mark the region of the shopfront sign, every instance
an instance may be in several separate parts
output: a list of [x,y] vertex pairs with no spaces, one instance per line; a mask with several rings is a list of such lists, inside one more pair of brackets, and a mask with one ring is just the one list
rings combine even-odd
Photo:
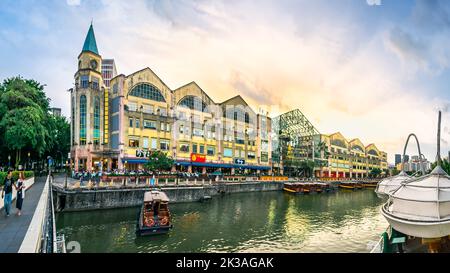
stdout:
[[191,162],[195,162],[202,163],[206,162],[206,156],[204,155],[199,154],[191,153]]
[[140,149],[136,150],[136,157],[143,158],[148,158],[150,154],[149,150],[145,150]]
[[246,164],[245,163],[245,160],[241,159],[235,159],[235,164],[242,165]]

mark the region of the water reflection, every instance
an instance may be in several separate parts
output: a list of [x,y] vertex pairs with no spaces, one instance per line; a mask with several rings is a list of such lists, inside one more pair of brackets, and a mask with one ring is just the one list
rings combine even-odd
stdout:
[[379,234],[383,232],[387,224],[379,212],[381,202],[370,189],[351,192],[340,191],[330,194],[296,196],[280,192],[250,193],[235,194],[214,198],[208,203],[171,204],[174,228],[168,235],[136,238],[135,231],[138,208],[132,208],[100,211],[65,213],[57,214],[57,229],[65,234],[67,241],[80,241],[82,252],[367,252],[367,243],[378,238]]

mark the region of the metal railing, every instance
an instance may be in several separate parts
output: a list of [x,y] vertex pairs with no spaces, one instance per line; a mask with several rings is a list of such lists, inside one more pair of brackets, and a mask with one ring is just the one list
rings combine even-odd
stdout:
[[[384,239],[383,235],[380,235],[380,239],[378,241],[371,250],[370,253],[383,253],[384,249]],[[389,238],[391,235],[391,231],[390,226],[388,226],[385,232],[387,232]]]
[[50,172],[47,177],[46,184],[42,193],[38,206],[36,210],[40,209],[44,209],[43,214],[38,211],[35,212],[36,217],[42,218],[41,223],[40,232],[35,252],[42,253],[65,253],[64,236],[57,236],[56,231],[56,226],[52,187],[53,177]]
[[56,249],[55,245],[56,243],[56,231],[54,211],[52,193],[52,185],[53,179],[50,173],[47,180],[48,185],[48,189],[46,208],[44,218],[44,222],[42,230],[42,244],[41,253],[54,253]]

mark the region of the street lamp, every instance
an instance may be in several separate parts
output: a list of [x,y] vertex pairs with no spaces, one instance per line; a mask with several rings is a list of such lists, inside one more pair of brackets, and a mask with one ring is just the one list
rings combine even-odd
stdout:
[[10,154],[9,156],[8,154],[8,162],[9,160],[8,167],[12,166],[11,165],[10,162],[11,158]]
[[30,169],[30,165],[29,167],[30,163],[30,152],[28,152],[28,167],[27,165],[28,169]]

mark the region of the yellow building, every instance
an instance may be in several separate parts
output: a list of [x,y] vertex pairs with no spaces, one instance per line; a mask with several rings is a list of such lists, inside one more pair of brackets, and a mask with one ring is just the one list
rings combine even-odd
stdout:
[[379,169],[382,171],[382,175],[386,174],[388,169],[387,158],[387,154],[377,148],[375,144],[364,145],[359,139],[348,140],[340,133],[339,132],[329,135],[321,135],[321,141],[325,143],[325,149],[322,153],[324,158],[328,158],[328,166],[320,167],[316,172],[316,177],[331,178],[365,178],[369,176],[370,172],[374,169]]
[[71,152],[75,170],[83,169],[90,170],[99,168],[108,169],[142,169],[147,161],[148,150],[161,150],[173,157],[176,163],[173,169],[203,173],[217,171],[224,173],[258,173],[270,171],[271,153],[271,120],[268,116],[254,112],[240,95],[219,103],[214,102],[194,81],[172,91],[149,67],[128,75],[119,74],[107,80],[109,86],[103,84],[102,73],[102,58],[98,52],[93,29],[91,24],[82,52],[79,57],[80,64],[75,77],[75,88],[71,90],[72,112],[72,148]]

